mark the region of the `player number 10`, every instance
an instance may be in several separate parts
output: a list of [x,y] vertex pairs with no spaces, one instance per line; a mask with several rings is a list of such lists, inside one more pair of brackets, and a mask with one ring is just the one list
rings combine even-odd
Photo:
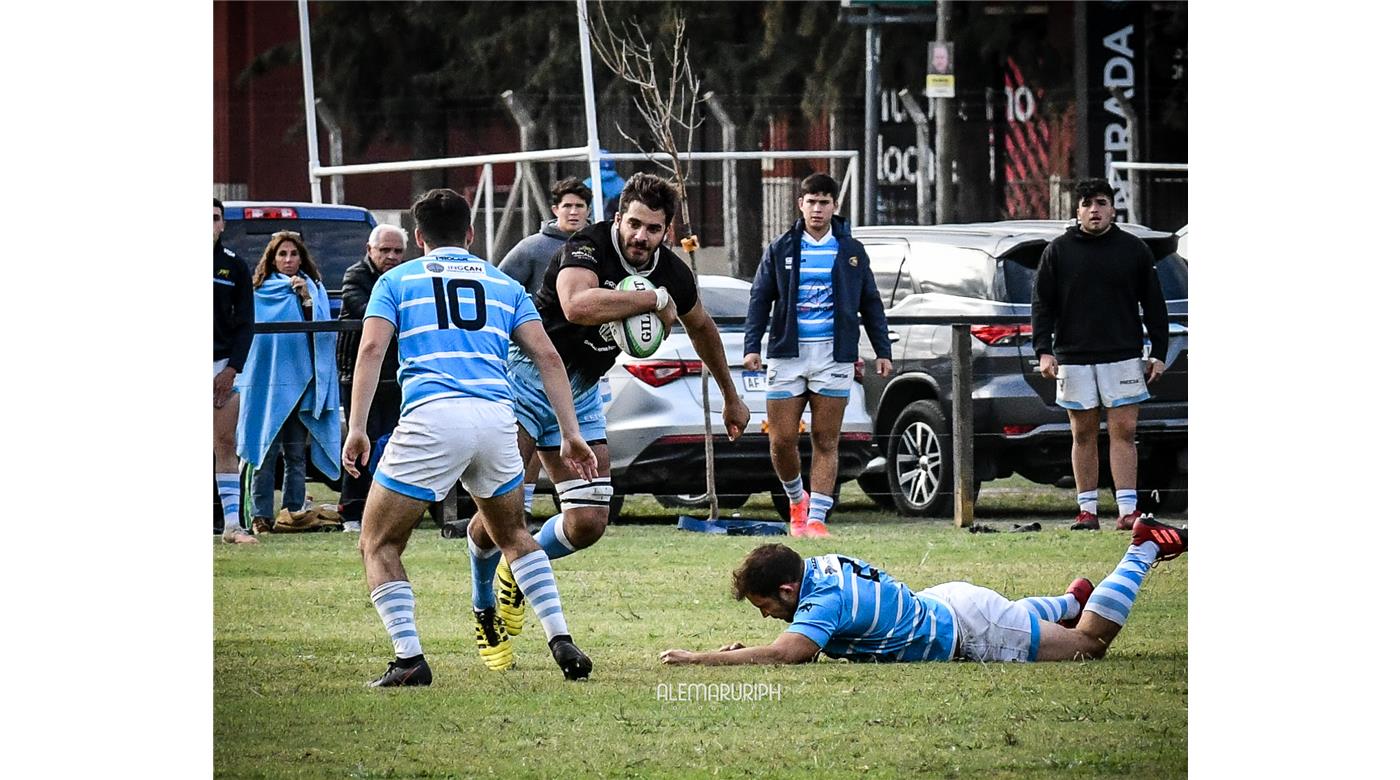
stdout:
[[[454,326],[464,330],[473,331],[481,329],[486,321],[486,297],[483,285],[479,281],[468,279],[456,279],[446,280],[441,277],[432,277],[438,329],[445,329]],[[471,319],[466,319],[461,316],[460,309],[459,291],[464,288],[469,289],[474,297],[474,312]]]

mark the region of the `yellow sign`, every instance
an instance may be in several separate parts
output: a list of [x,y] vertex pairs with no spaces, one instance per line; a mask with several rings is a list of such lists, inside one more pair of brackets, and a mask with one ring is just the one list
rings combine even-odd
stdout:
[[933,98],[955,97],[955,77],[951,75],[927,74],[925,96]]

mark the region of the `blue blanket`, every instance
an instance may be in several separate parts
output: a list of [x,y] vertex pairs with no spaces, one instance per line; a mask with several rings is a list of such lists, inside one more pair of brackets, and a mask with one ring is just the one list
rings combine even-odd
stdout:
[[[241,396],[237,434],[237,455],[255,468],[261,465],[273,441],[288,417],[295,412],[310,434],[312,463],[328,477],[339,478],[341,445],[339,384],[335,361],[336,333],[314,333],[314,356],[305,333],[256,334],[243,370],[235,382]],[[291,290],[290,277],[275,272],[254,291],[255,322],[302,322],[300,298]],[[313,320],[332,321],[327,294],[323,285],[307,278],[307,285],[313,296]]]

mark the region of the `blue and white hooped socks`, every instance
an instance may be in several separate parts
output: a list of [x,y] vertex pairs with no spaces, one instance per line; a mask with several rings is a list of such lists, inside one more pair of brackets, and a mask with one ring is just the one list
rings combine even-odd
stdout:
[[569,555],[575,552],[575,548],[568,540],[564,530],[564,515],[560,512],[548,519],[534,536],[535,540],[549,559],[558,559]]
[[509,564],[515,580],[538,617],[548,639],[569,634],[563,613],[562,606],[550,560],[542,549],[517,558]]
[[783,488],[790,502],[796,503],[802,499],[803,489],[801,473],[797,477],[789,481],[780,479]]
[[487,609],[496,607],[496,597],[494,591],[494,577],[501,555],[500,549],[494,545],[484,550],[478,547],[468,533],[467,538],[470,556],[472,579],[472,601],[474,609]]
[[240,526],[239,508],[240,496],[240,482],[238,473],[215,473],[216,484],[222,507],[224,527],[226,531]]
[[1032,616],[1048,622],[1059,622],[1065,620],[1071,620],[1079,616],[1080,608],[1079,603],[1072,594],[1065,594],[1060,596],[1034,597],[1022,598],[1014,603],[1024,606],[1030,612]]
[[1084,608],[1085,612],[1092,612],[1120,626],[1124,625],[1147,572],[1157,557],[1159,548],[1156,542],[1148,541],[1141,544],[1130,546],[1116,569],[1093,590]]
[[1138,497],[1135,489],[1115,490],[1115,498],[1119,517],[1124,517],[1131,514],[1137,510]]
[[828,513],[834,504],[834,499],[828,495],[817,493],[811,493],[808,517],[808,522],[820,522],[824,524]]
[[415,621],[415,601],[411,586],[407,581],[392,581],[383,584],[373,590],[370,595],[371,599],[383,622],[393,644],[396,658],[409,658],[423,654]]
[[1077,499],[1080,511],[1089,513],[1096,516],[1098,509],[1098,489],[1088,491],[1077,493]]

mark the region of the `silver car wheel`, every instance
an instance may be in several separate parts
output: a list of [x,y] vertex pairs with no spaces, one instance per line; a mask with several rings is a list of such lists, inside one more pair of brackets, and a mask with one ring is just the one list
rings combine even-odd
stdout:
[[941,458],[937,437],[931,426],[922,422],[916,422],[905,429],[901,436],[896,459],[896,466],[900,488],[909,504],[922,505],[932,501],[938,487]]

